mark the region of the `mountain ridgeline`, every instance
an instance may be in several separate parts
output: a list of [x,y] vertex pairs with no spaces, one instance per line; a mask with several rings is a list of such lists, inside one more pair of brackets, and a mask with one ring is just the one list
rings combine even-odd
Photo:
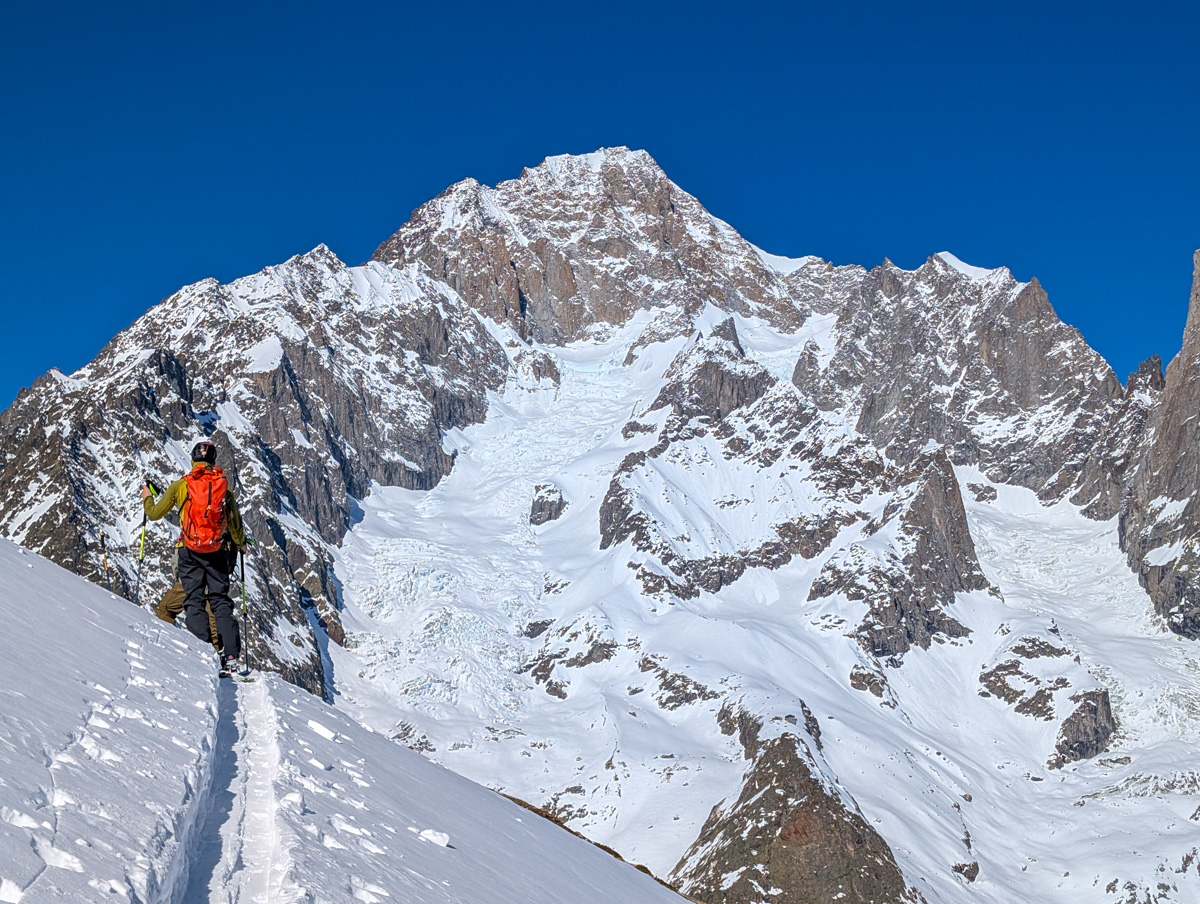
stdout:
[[[886,261],[872,269],[766,255],[674,184],[645,152],[617,148],[577,157],[554,157],[493,188],[466,179],[424,205],[361,266],[347,266],[324,246],[226,285],[207,279],[164,299],[74,374],[47,373],[0,415],[1,534],[130,599],[137,583],[141,475],[168,480],[182,472],[198,437],[215,440],[257,546],[249,561],[253,654],[257,665],[327,698],[339,685],[328,644],[364,647],[347,625],[340,549],[373,493],[388,486],[427,494],[454,473],[461,439],[520,391],[559,392],[566,349],[621,343],[616,368],[647,373],[647,389],[594,448],[606,450],[594,499],[540,483],[524,505],[537,532],[579,522],[577,553],[629,577],[647,614],[713,604],[757,575],[803,573],[796,611],[837,605],[821,628],[845,644],[837,659],[847,685],[899,721],[906,706],[895,679],[929,651],[985,644],[976,611],[1003,606],[1005,590],[985,568],[966,511],[1010,487],[1031,491],[1045,509],[1071,505],[1098,524],[1116,519],[1120,548],[1154,606],[1144,619],[1200,641],[1200,251],[1182,351],[1166,369],[1153,357],[1122,385],[1105,361],[1056,315],[1042,286],[938,254],[910,272]],[[660,846],[652,867],[696,900],[735,904],[842,896],[850,902],[941,901],[981,871],[959,800],[946,805],[946,878],[926,886],[841,779],[812,685],[753,690],[736,674],[702,681],[665,631],[626,631],[592,598],[555,611],[552,598],[577,592],[547,576],[536,619],[495,614],[514,664],[509,676],[533,708],[601,700],[605,668],[642,677],[612,691],[644,696],[672,726],[695,718],[729,765],[723,793],[705,800],[702,824]],[[1120,717],[1094,663],[1064,641],[1053,618],[1008,637],[1008,621],[987,622],[994,653],[965,694],[1007,709],[1005,717],[1050,726],[1036,756],[1051,770],[1094,759],[1120,737]],[[610,788],[634,747],[618,738],[606,760],[579,752],[579,781],[563,777],[555,793],[517,765],[496,781],[625,854],[615,828],[631,804]],[[156,600],[169,584],[173,529],[152,524],[141,569],[141,602]],[[399,726],[395,737],[422,750],[455,742],[433,721]],[[747,341],[754,332],[798,339],[794,349]],[[701,476],[704,494],[681,495],[676,488]],[[496,749],[523,741],[496,729]],[[563,801],[590,794],[591,812]]]

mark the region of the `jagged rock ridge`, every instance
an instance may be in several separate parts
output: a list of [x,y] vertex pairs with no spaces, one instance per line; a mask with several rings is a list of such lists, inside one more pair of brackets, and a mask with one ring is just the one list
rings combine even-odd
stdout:
[[[428,489],[450,470],[452,459],[441,447],[440,432],[484,418],[487,388],[503,383],[508,361],[476,316],[447,288],[414,269],[348,268],[324,247],[226,286],[209,279],[173,294],[109,344],[93,362],[69,377],[53,371],[20,396],[0,418],[4,447],[0,486],[40,500],[37,507],[9,507],[3,533],[98,582],[112,581],[114,591],[132,597],[138,571],[134,558],[140,525],[136,492],[144,473],[167,482],[186,469],[191,444],[206,435],[218,444],[219,463],[230,473],[257,549],[250,561],[254,654],[259,663],[320,694],[326,689],[317,632],[340,642],[342,635],[329,554],[353,520],[356,501],[378,483]],[[155,601],[167,585],[174,534],[168,526],[151,526],[142,573],[141,601]],[[102,573],[100,533],[106,537],[112,571]]]

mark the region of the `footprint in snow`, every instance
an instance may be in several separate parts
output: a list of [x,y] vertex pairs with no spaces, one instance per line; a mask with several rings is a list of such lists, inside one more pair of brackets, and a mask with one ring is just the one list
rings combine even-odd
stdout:
[[449,834],[431,829],[425,829],[419,832],[419,838],[424,841],[443,847],[451,847]]
[[390,897],[390,893],[378,886],[354,875],[351,879],[352,896],[355,900],[365,902],[365,904],[379,904],[383,898]]
[[73,855],[54,846],[47,840],[35,835],[33,839],[34,852],[49,866],[80,873],[84,872],[83,862]]

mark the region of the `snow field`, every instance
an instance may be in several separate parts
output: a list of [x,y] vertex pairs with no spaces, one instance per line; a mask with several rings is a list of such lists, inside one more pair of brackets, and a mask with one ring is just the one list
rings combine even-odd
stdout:
[[[671,602],[645,597],[626,561],[645,557],[627,547],[599,550],[598,511],[609,481],[625,453],[648,445],[654,435],[620,436],[626,420],[660,423],[660,413],[643,415],[683,339],[642,348],[632,366],[620,365],[640,323],[605,340],[553,350],[562,378],[557,392],[512,385],[494,400],[487,422],[447,437],[458,456],[453,472],[429,493],[376,487],[338,555],[337,573],[346,590],[349,650],[333,649],[337,704],[377,727],[433,747],[427,755],[476,780],[556,810],[575,828],[666,876],[695,837],[713,805],[737,791],[746,765],[736,739],[720,734],[715,713],[724,698],[765,716],[764,738],[789,729],[806,701],[821,726],[830,781],[887,839],[906,875],[931,903],[961,901],[965,886],[983,902],[1123,900],[1127,881],[1148,889],[1163,881],[1200,897],[1200,875],[1182,859],[1200,844],[1198,782],[1183,764],[1194,761],[1200,673],[1193,645],[1157,628],[1147,599],[1116,547],[1114,525],[1089,522],[1067,503],[1046,511],[1031,492],[998,485],[995,503],[975,502],[965,486],[991,483],[973,469],[958,470],[970,526],[985,573],[1003,594],[963,593],[948,612],[972,630],[970,637],[908,652],[901,668],[883,668],[884,699],[848,686],[852,668],[881,669],[851,635],[867,611],[839,595],[809,602],[808,591],[826,561],[860,540],[861,524],[844,529],[825,554],[771,571],[753,569],[718,594]],[[638,504],[662,525],[676,525],[679,550],[735,548],[763,537],[777,511],[806,511],[808,492],[798,475],[740,472],[711,451],[704,461],[675,454],[654,462],[658,481],[640,486]],[[1048,766],[1072,693],[1107,687],[1121,728],[1106,754],[1057,770]],[[1051,687],[1052,721],[1023,714],[999,698],[981,696],[980,673],[1012,657],[1010,648],[1026,635],[1068,650],[1070,655],[1021,661],[1031,680]],[[817,317],[792,337],[739,317],[738,330],[749,355],[786,378],[806,341],[830,342],[830,319]],[[582,668],[553,667],[567,697],[554,696],[519,667],[537,654],[546,638],[526,636],[527,626],[541,621],[563,630],[563,660],[584,654],[599,641],[613,645],[611,657]],[[656,700],[656,675],[644,668],[643,654],[719,696],[668,709]],[[540,481],[557,485],[568,503],[562,518],[536,528],[528,524],[529,499]],[[711,536],[696,536],[695,499],[747,500],[733,520],[713,515]],[[860,544],[868,555],[888,555],[892,539],[886,530]],[[828,422],[830,442],[844,439],[849,425]],[[952,868],[980,864],[973,884]]]
[[[307,899],[331,904],[342,901],[385,902],[535,904],[626,902],[678,902],[680,898],[648,877],[499,796],[403,748],[308,695],[270,676],[240,689],[250,713],[270,710],[277,721],[278,763],[268,766],[278,804],[273,828],[260,837],[277,857],[286,848],[287,874],[282,893],[273,878],[267,898],[253,892],[230,900],[282,902]],[[292,895],[287,894],[287,882],[296,882]],[[248,858],[245,872],[255,875]]]

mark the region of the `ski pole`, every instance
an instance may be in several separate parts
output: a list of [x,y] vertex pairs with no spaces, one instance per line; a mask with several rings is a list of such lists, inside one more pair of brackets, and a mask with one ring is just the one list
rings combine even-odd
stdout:
[[103,567],[106,579],[107,590],[111,593],[112,591],[111,580],[106,545],[105,533],[101,530],[100,535],[100,543],[102,551],[102,557]]
[[[243,645],[244,661],[244,671],[249,674],[249,653],[250,639],[248,627],[248,610],[246,592],[245,565],[245,547],[239,549],[242,604],[243,629],[244,641]],[[246,544],[250,542],[247,537]]]
[[[147,516],[143,505],[143,514],[136,579],[134,605],[140,605],[140,587],[145,548],[145,540],[147,521]],[[144,485],[150,490],[152,498],[156,498],[160,492],[149,476],[145,476]]]

